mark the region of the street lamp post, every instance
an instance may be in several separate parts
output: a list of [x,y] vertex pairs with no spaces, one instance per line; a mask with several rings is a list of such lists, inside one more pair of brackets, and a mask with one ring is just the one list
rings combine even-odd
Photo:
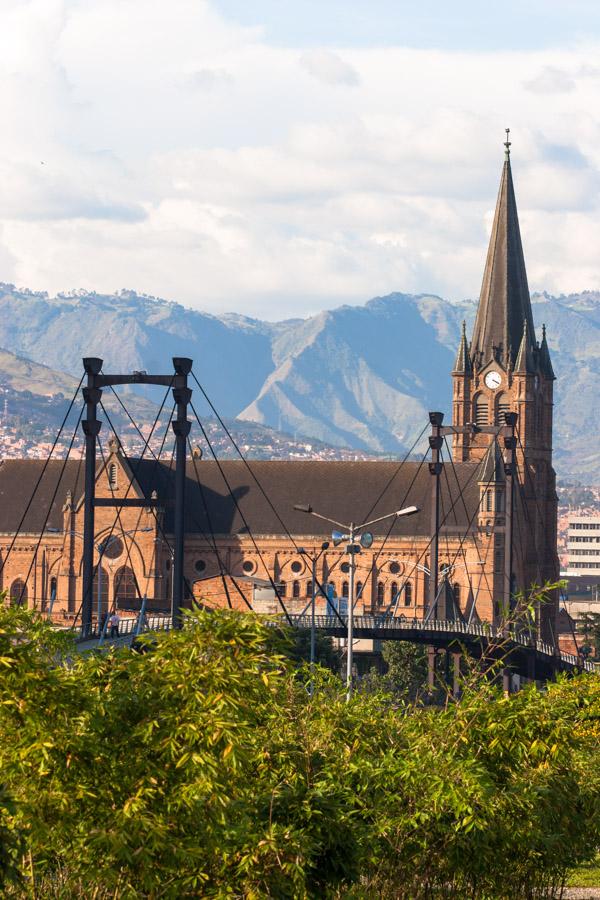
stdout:
[[[352,694],[353,652],[354,592],[356,561],[356,555],[360,552],[361,547],[367,549],[373,545],[373,534],[365,530],[367,527],[391,518],[398,518],[415,514],[419,512],[419,508],[415,506],[407,507],[357,525],[353,523],[347,524],[341,523],[317,512],[308,504],[295,504],[294,509],[314,516],[341,528],[342,532],[333,532],[332,539],[335,546],[348,539],[346,551],[350,557],[349,574],[349,589],[347,623],[347,670],[346,675],[347,701]],[[357,537],[360,543],[356,543]]]
[[310,646],[310,673],[311,677],[310,686],[310,694],[312,695],[314,687],[314,671],[316,659],[316,633],[315,612],[316,598],[317,578],[316,574],[318,561],[322,555],[329,547],[329,541],[322,542],[320,553],[311,556],[305,548],[301,547],[298,548],[298,553],[311,559],[311,623]]

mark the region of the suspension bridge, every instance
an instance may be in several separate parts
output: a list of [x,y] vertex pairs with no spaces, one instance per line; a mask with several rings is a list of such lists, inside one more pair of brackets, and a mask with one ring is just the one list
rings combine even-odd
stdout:
[[[132,643],[142,634],[183,627],[183,610],[193,602],[260,611],[254,592],[248,592],[247,564],[255,566],[279,611],[266,619],[297,629],[314,629],[341,640],[404,640],[428,646],[430,653],[467,654],[475,659],[503,661],[505,672],[543,681],[560,672],[592,671],[596,667],[580,654],[563,651],[540,602],[525,615],[520,597],[526,565],[521,530],[529,529],[538,498],[520,474],[518,455],[524,452],[516,414],[507,411],[495,425],[444,425],[441,413],[433,413],[401,461],[381,463],[259,463],[247,460],[194,372],[191,359],[174,358],[172,374],[106,374],[102,359],[85,358],[83,376],[71,400],[49,456],[20,476],[7,460],[0,469],[0,494],[12,502],[8,528],[5,523],[0,572],[10,603],[36,608],[73,631],[81,649]],[[301,516],[313,507],[296,503],[310,490],[328,514],[320,519],[351,522],[357,506],[365,523],[377,522],[374,532],[341,533],[336,553],[322,539],[328,532]],[[115,391],[121,385],[151,385],[165,390],[150,429],[142,429],[127,410],[126,399]],[[100,438],[103,421],[118,434],[103,397],[105,391],[134,431],[141,449],[131,458],[117,436],[108,452]],[[194,402],[191,384],[239,458],[236,464],[221,460]],[[456,463],[447,441],[486,435],[488,448],[476,462]],[[296,592],[300,580],[284,581],[281,571],[293,573],[311,553],[304,548],[308,537],[314,547],[312,574],[302,582],[312,593],[312,612]],[[119,635],[109,636],[106,623],[112,611],[129,607],[129,614],[119,622]],[[211,460],[202,459],[190,439],[193,425]],[[409,502],[416,513],[409,524],[401,522],[397,513]],[[359,580],[354,584],[356,557],[370,549]],[[208,583],[220,585],[220,603],[209,597]],[[336,582],[340,602],[332,606],[326,600]],[[68,448],[62,459],[54,451],[65,440]],[[388,504],[397,511],[379,516]],[[322,553],[327,564],[316,569]],[[115,553],[120,568],[112,572]],[[351,584],[344,578],[350,566]]]

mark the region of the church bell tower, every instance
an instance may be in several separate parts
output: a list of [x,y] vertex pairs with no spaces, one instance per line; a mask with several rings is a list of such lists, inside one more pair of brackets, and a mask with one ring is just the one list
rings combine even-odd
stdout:
[[[544,327],[540,344],[536,339],[511,169],[510,146],[507,129],[505,157],[477,311],[470,344],[464,323],[453,373],[453,424],[463,426],[472,423],[473,431],[454,436],[453,455],[456,462],[484,462],[495,436],[477,432],[477,426],[501,425],[507,412],[517,412],[517,496],[515,502],[514,554],[517,589],[528,592],[532,586],[557,581],[559,573],[556,540],[557,501],[552,456],[553,385],[555,379]],[[545,639],[552,640],[552,612],[540,614]]]

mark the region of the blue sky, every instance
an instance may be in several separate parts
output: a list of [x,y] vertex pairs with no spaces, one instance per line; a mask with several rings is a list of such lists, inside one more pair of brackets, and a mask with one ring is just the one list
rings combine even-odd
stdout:
[[381,46],[397,46],[467,50],[540,49],[595,38],[600,32],[600,4],[591,0],[573,0],[569,2],[553,0],[507,0],[503,2],[424,0],[409,2],[400,0],[295,0],[217,0],[215,6],[226,16],[246,25],[263,27],[268,42],[286,46],[317,46],[326,45],[356,47]]
[[392,292],[436,293],[454,300],[478,295],[503,157],[504,127],[512,127],[514,177],[531,289],[558,293],[600,288],[600,4],[588,2],[423,3],[251,0],[5,0],[0,5],[0,120],[6,124],[0,144],[0,280],[51,292],[83,288],[106,292],[128,287],[217,313],[232,311],[273,319],[302,315]]

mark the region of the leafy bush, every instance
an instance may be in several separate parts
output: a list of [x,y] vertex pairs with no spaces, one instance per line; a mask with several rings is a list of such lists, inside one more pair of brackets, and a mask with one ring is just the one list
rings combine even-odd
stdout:
[[[599,781],[600,683],[593,675],[560,681],[543,692],[530,688],[507,699],[485,682],[442,710],[396,707],[384,693],[357,692],[349,704],[339,678],[320,669],[312,697],[288,656],[289,638],[252,617],[229,612],[193,613],[184,631],[154,638],[150,653],[127,651],[79,656],[65,638],[30,613],[3,607],[0,611],[0,653],[4,670],[0,683],[0,763],[3,781],[16,806],[0,810],[4,831],[24,838],[22,877],[34,881],[37,897],[373,897],[420,898],[441,896],[487,898],[550,896],[572,866],[593,856],[600,837]],[[22,892],[11,871],[14,894]]]

